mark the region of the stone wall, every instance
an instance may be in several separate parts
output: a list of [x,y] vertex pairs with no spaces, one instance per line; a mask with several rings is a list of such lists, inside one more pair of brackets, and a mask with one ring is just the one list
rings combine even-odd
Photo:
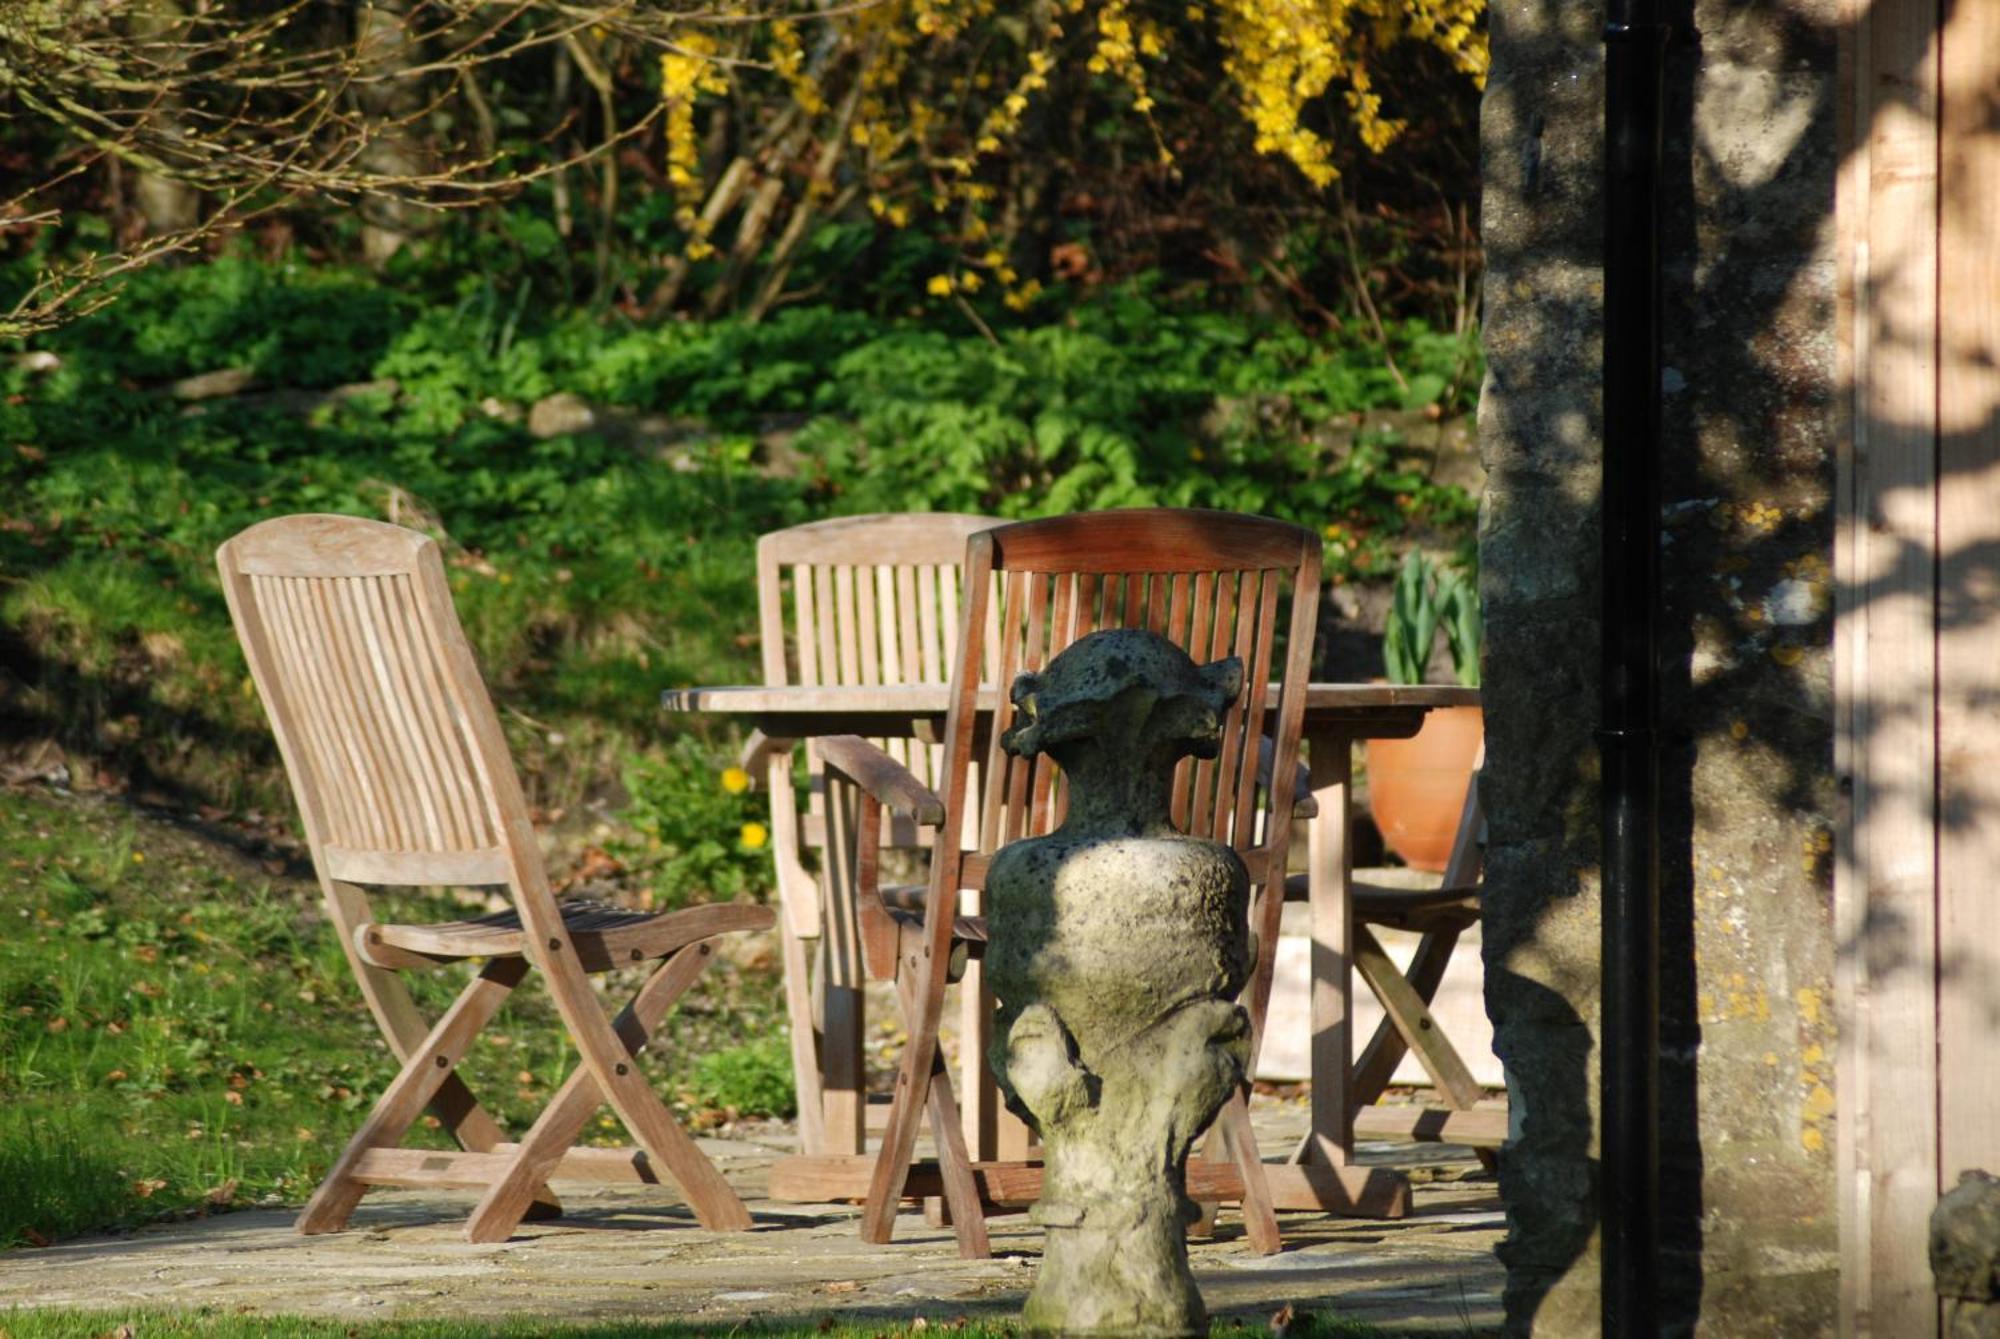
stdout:
[[[1829,0],[1779,5],[1700,0],[1669,65],[1666,199],[1664,849],[1663,1173],[1670,1333],[1797,1335],[1832,1331],[1837,1260],[1832,1160],[1830,564],[1834,434],[1835,7]],[[1490,824],[1485,910],[1487,1002],[1510,1081],[1514,1129],[1499,1175],[1512,1226],[1505,1246],[1510,1330],[1543,1336],[1598,1333],[1594,1128],[1599,947],[1595,770],[1602,138],[1602,10],[1545,0],[1493,0],[1493,69],[1483,122],[1487,380],[1479,430],[1488,479],[1481,524],[1489,756],[1484,797]]]

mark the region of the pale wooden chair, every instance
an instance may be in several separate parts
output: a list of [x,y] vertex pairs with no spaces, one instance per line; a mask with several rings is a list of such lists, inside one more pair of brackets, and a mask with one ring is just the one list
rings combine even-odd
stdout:
[[[436,543],[390,524],[345,516],[303,515],[264,521],[223,544],[217,557],[231,614],[287,768],[331,921],[382,1035],[403,1065],[312,1196],[296,1224],[301,1234],[339,1231],[370,1185],[483,1187],[465,1231],[470,1241],[503,1241],[529,1211],[560,1212],[546,1185],[552,1177],[632,1182],[673,1178],[703,1225],[717,1231],[748,1228],[745,1206],[649,1088],[633,1059],[657,1034],[667,1010],[712,958],[716,935],[771,926],[768,908],[710,905],[655,915],[554,899],[500,725],[455,614]],[[471,1043],[533,966],[539,970],[582,1060],[518,1143],[509,1142],[457,1073]],[[362,885],[503,885],[514,905],[502,913],[442,924],[378,923]],[[427,1024],[397,973],[483,959],[473,979],[437,1023]],[[587,974],[657,963],[641,989],[615,1020],[605,1016]],[[607,1102],[636,1138],[638,1148],[571,1148],[592,1114]],[[396,1147],[427,1106],[463,1151],[450,1153]]]
[[[1176,779],[1173,817],[1185,830],[1232,844],[1250,869],[1259,963],[1244,1001],[1251,1017],[1253,1053],[1261,1028],[1279,927],[1294,791],[1287,784],[1274,802],[1259,773],[1291,777],[1297,759],[1319,581],[1320,543],[1309,530],[1262,518],[1205,512],[1145,510],[1066,516],[983,531],[970,538],[940,794],[867,741],[849,735],[820,741],[824,764],[860,787],[857,877],[864,957],[872,976],[894,981],[908,1030],[883,1143],[873,1162],[862,1220],[864,1240],[887,1242],[912,1175],[919,1124],[928,1113],[938,1161],[924,1176],[939,1181],[962,1256],[989,1254],[981,1193],[1010,1169],[971,1159],[938,1043],[946,987],[983,954],[987,926],[962,901],[963,892],[981,890],[993,853],[1009,842],[1048,831],[1061,822],[1066,791],[1051,759],[1012,759],[998,745],[1015,709],[1004,690],[1018,672],[1040,668],[1075,639],[1105,627],[1145,627],[1171,638],[1201,663],[1236,654],[1244,661],[1246,690],[1227,716],[1219,758],[1184,761]],[[1257,1250],[1276,1251],[1280,1237],[1246,1110],[1246,1084],[1217,1120],[1239,1176],[1248,1236]],[[936,827],[928,886],[922,889],[884,889],[869,862],[885,811]],[[984,1057],[992,1014],[983,1010],[960,1045]],[[976,700],[982,682],[999,687],[997,717],[982,730]],[[1275,700],[1266,691],[1280,637],[1285,649]],[[1274,739],[1268,767],[1260,767],[1260,741],[1267,728]],[[988,780],[982,789],[971,784],[979,754]]]
[[[871,686],[947,682],[958,639],[962,564],[969,536],[1000,523],[992,518],[954,513],[865,514],[814,522],[763,535],[758,544],[757,573],[763,667],[766,684]],[[867,1095],[863,1078],[864,980],[854,915],[853,788],[827,776],[816,747],[754,735],[744,753],[745,769],[769,788],[773,852],[782,911],[780,929],[802,1151],[811,1154],[861,1154],[867,1145]],[[942,777],[942,747],[914,739],[883,739],[874,743],[928,785]],[[923,850],[931,835],[906,818],[882,826],[883,846]],[[968,1110],[968,1138],[978,1147],[996,1142],[994,1103]],[[799,813],[793,783],[794,759],[802,749],[809,781],[810,808]]]

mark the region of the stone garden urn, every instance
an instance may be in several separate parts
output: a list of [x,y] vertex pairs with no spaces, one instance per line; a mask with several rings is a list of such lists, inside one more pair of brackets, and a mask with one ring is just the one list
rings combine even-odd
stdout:
[[1246,868],[1231,847],[1177,832],[1170,819],[1170,780],[1181,757],[1215,757],[1225,710],[1242,688],[1242,663],[1234,658],[1199,667],[1172,642],[1148,632],[1114,629],[1089,635],[1011,687],[1020,722],[1003,737],[1003,747],[1022,758],[1045,753],[1062,766],[1069,790],[1065,822],[1049,835],[1013,843],[996,853],[986,885],[992,919],[985,967],[999,1006],[990,1061],[1010,1107],[1036,1130],[1045,1152],[1045,1181],[1032,1216],[1047,1232],[1042,1265],[1023,1317],[1031,1332],[1201,1335],[1207,1315],[1188,1266],[1184,1230],[1198,1212],[1185,1193],[1185,1166],[1192,1146],[1243,1076],[1249,1045],[1249,1018],[1234,1001],[1250,971]]

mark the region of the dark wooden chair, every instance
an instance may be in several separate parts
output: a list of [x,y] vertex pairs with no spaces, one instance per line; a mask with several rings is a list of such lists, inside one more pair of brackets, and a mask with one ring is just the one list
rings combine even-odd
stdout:
[[[998,1202],[1034,1197],[1034,1169],[971,1159],[937,1038],[947,989],[983,953],[987,926],[963,898],[981,889],[993,853],[1011,841],[1048,831],[1061,822],[1065,791],[1052,760],[1010,758],[997,743],[1014,710],[1003,689],[1021,671],[1040,668],[1073,640],[1104,627],[1144,627],[1168,636],[1201,662],[1236,654],[1244,661],[1246,690],[1228,715],[1219,757],[1185,761],[1176,777],[1173,816],[1188,831],[1232,844],[1250,869],[1259,966],[1245,1000],[1255,1033],[1261,1026],[1278,932],[1295,790],[1286,784],[1275,799],[1259,777],[1295,775],[1319,580],[1320,541],[1306,529],[1262,518],[1192,511],[1146,510],[1068,516],[986,530],[970,538],[940,785],[935,790],[874,745],[853,735],[819,741],[824,764],[860,788],[857,882],[863,951],[871,975],[894,982],[907,1027],[887,1130],[871,1167],[861,1228],[865,1240],[886,1242],[912,1179],[918,1129],[927,1112],[938,1157],[919,1179],[941,1190],[963,1255],[989,1253],[982,1197]],[[1238,1180],[1249,1236],[1260,1250],[1277,1250],[1280,1241],[1259,1154],[1249,1129],[1245,1085],[1217,1118]],[[883,888],[873,860],[885,814],[930,826],[935,833],[927,887]],[[961,1043],[972,1055],[985,1055],[990,1014]],[[995,709],[981,713],[982,684]]]

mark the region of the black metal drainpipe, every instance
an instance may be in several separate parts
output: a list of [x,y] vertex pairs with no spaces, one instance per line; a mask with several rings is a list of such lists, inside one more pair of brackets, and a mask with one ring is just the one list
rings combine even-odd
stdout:
[[1660,536],[1659,185],[1667,24],[1660,21],[1654,0],[1607,0],[1606,65],[1602,549],[1601,799],[1603,904],[1600,1129],[1600,1197],[1603,1333],[1610,1339],[1651,1338],[1659,1331],[1659,951],[1659,881],[1656,639]]

